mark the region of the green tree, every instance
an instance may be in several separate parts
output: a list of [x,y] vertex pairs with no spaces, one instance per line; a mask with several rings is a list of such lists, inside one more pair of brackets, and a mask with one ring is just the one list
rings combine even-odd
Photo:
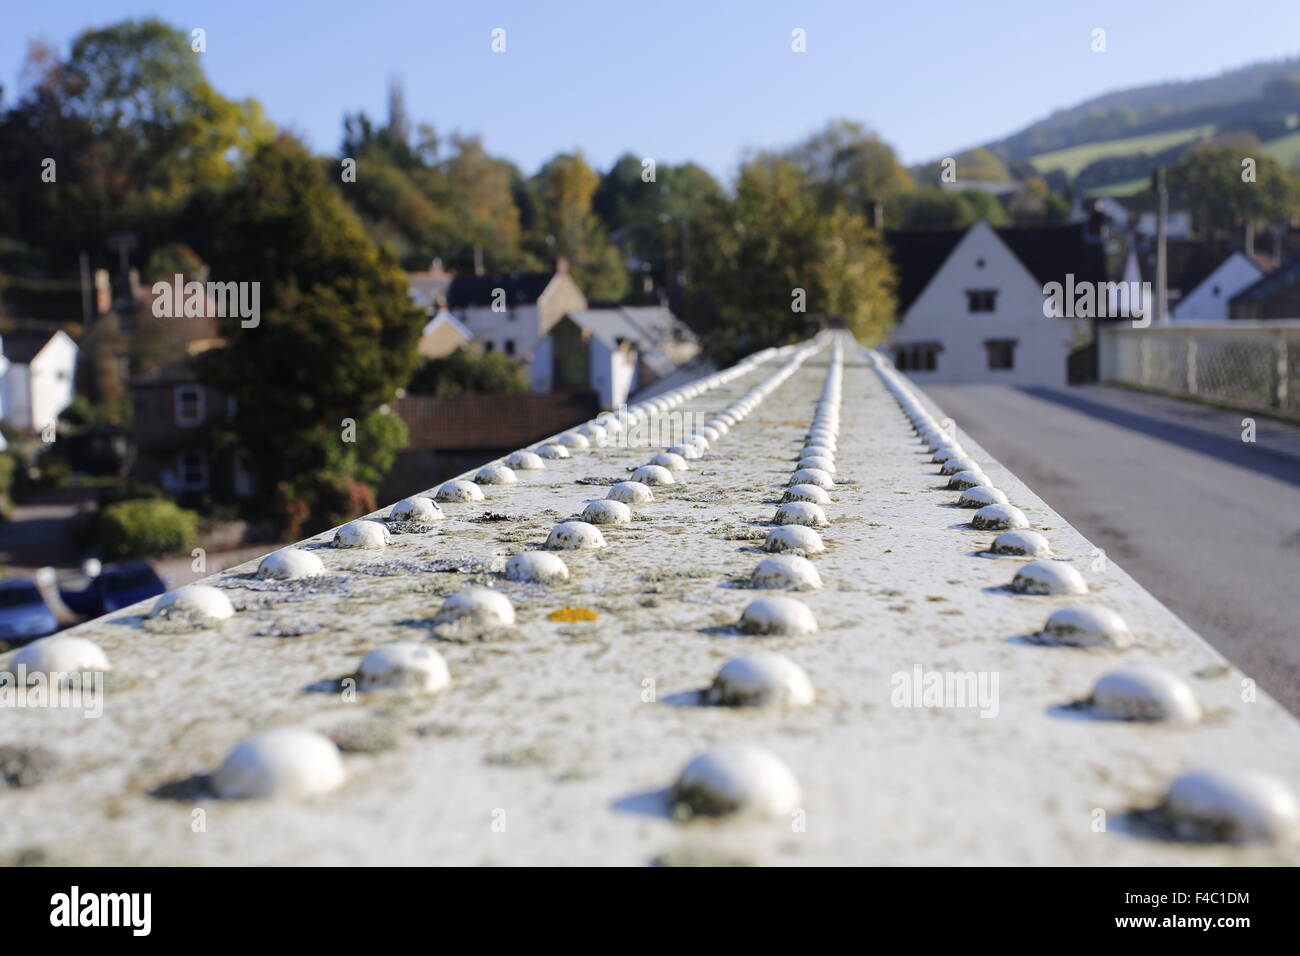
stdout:
[[918,229],[964,229],[983,219],[996,227],[1006,224],[1006,214],[995,198],[989,194],[978,190],[949,191],[934,187],[924,187],[900,197],[892,217],[897,224],[905,228]]
[[[321,526],[349,505],[376,477],[363,469],[364,460],[386,452],[398,437],[385,417],[371,414],[391,400],[415,368],[422,316],[408,298],[406,279],[389,250],[376,247],[324,178],[320,168],[293,138],[284,136],[258,150],[238,184],[221,198],[212,215],[213,248],[208,259],[218,280],[260,283],[260,323],[245,329],[238,318],[227,320],[228,347],[200,355],[200,376],[237,398],[231,436],[257,468],[264,488],[282,483],[289,524]],[[349,454],[349,439],[368,455]]]
[[462,346],[446,357],[427,360],[417,368],[407,388],[411,394],[442,396],[462,394],[525,394],[531,390],[520,365],[508,356],[498,352],[484,352],[472,347]]
[[[1197,232],[1207,238],[1228,232],[1238,224],[1286,220],[1295,210],[1297,198],[1296,183],[1291,174],[1275,160],[1258,152],[1228,145],[1212,145],[1188,152],[1168,173],[1168,188],[1180,192],[1190,207]],[[1247,158],[1255,162],[1253,181],[1248,178],[1243,163]]]
[[914,187],[913,181],[889,144],[857,122],[837,119],[782,155],[800,170],[823,212],[842,205],[854,212],[866,213],[872,203],[883,203],[887,210],[891,203]]
[[596,301],[618,301],[626,295],[628,284],[626,269],[616,249],[610,243],[592,205],[601,179],[580,154],[559,154],[546,163],[527,183],[530,202],[530,251],[541,260],[549,262],[559,255],[567,258],[575,279],[589,299]]

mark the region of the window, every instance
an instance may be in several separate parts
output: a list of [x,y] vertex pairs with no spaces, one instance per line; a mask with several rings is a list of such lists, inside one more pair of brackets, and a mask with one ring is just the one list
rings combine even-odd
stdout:
[[182,490],[202,490],[207,488],[208,480],[208,468],[206,452],[199,450],[188,450],[178,453],[177,460],[179,481],[179,485]]
[[206,413],[204,392],[201,386],[193,385],[176,386],[174,391],[175,413],[175,420],[177,425],[183,427],[193,427],[203,423]]
[[1014,370],[1014,351],[1018,340],[986,340],[984,344],[987,350],[988,366],[989,370]]
[[934,371],[937,367],[937,356],[943,347],[937,343],[907,343],[894,346],[894,356],[895,367],[900,371]]
[[495,342],[492,340],[487,340],[485,343],[485,352],[490,353],[495,351]]
[[983,312],[994,312],[996,308],[996,302],[997,290],[970,290],[966,292],[968,299],[968,311],[972,313]]
[[504,343],[503,349],[506,355],[513,356],[515,355],[515,341],[512,339],[506,339]]

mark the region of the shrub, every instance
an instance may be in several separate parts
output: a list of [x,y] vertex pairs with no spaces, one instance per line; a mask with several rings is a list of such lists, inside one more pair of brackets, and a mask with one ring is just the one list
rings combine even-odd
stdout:
[[198,513],[181,508],[169,499],[141,499],[120,502],[109,506],[101,513],[99,524],[99,549],[102,557],[111,560],[159,555],[190,550],[196,545],[198,536]]

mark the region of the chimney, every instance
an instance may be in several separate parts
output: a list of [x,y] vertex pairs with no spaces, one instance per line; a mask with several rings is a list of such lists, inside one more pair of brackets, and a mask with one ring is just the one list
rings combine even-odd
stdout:
[[129,269],[128,276],[129,294],[131,301],[135,301],[138,296],[140,288],[140,281],[139,270],[133,267]]
[[482,276],[486,274],[483,259],[481,247],[476,245],[474,249],[474,274],[477,276]]
[[563,256],[557,256],[555,263],[555,273],[567,274],[569,271],[569,263],[567,257]]
[[96,270],[94,274],[95,309],[97,315],[102,316],[110,312],[112,307],[112,291],[109,271],[101,268]]

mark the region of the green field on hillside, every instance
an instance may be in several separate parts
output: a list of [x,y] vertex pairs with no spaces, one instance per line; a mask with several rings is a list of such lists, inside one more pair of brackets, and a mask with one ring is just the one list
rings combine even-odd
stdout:
[[1030,162],[1038,172],[1045,173],[1059,169],[1072,179],[1091,163],[1099,159],[1111,157],[1158,153],[1184,143],[1211,135],[1216,127],[1208,125],[1120,139],[1086,144],[1040,154],[1031,158]]
[[1262,148],[1264,154],[1273,158],[1289,169],[1294,167],[1300,157],[1300,130],[1265,143]]

